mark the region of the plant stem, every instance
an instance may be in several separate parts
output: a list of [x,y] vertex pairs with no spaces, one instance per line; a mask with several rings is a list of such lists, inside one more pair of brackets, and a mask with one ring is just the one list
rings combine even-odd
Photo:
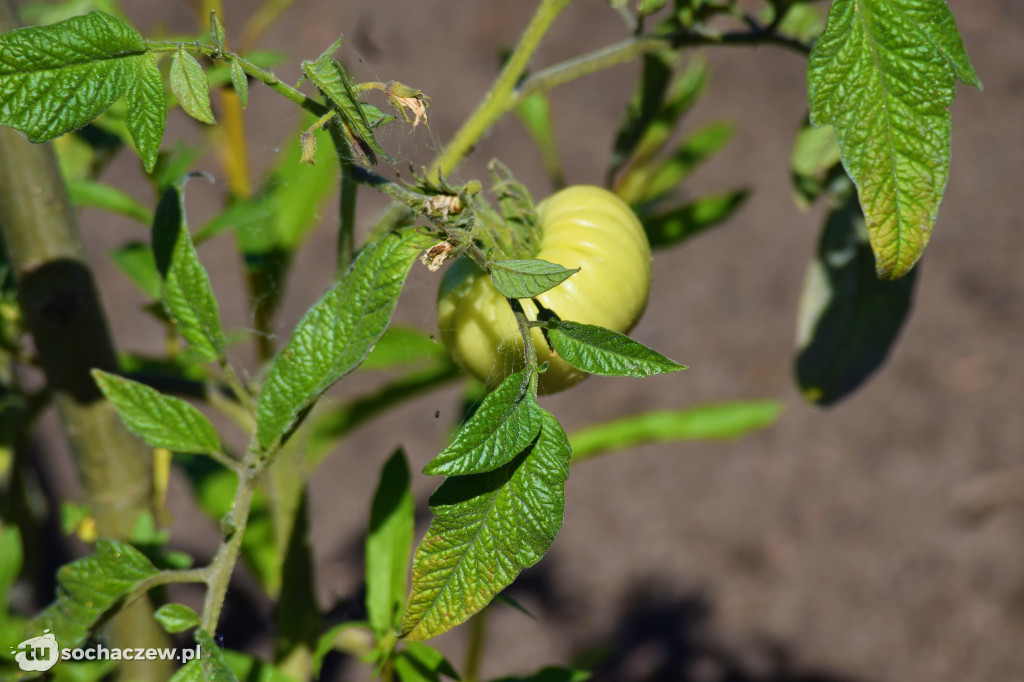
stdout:
[[501,72],[489,91],[484,96],[477,108],[466,120],[449,143],[431,165],[426,177],[434,177],[439,170],[446,175],[452,171],[494,122],[510,109],[511,96],[531,57],[550,26],[560,13],[570,4],[573,0],[542,0],[535,13]]
[[481,665],[486,647],[486,637],[490,608],[485,608],[474,616],[468,623],[467,647],[462,674],[463,682],[477,682],[479,678]]
[[326,125],[336,151],[340,167],[339,229],[338,227],[336,278],[340,278],[352,263],[355,253],[355,224],[357,192],[358,188],[354,178],[355,166],[352,161],[349,145],[339,125],[333,122]]
[[[18,287],[18,296],[27,327],[34,338],[40,363],[54,398],[100,537],[124,540],[130,537],[139,515],[151,511],[151,454],[120,422],[111,404],[103,399],[89,372],[94,368],[117,372],[116,356],[107,323],[85,255],[74,213],[51,145],[31,145],[23,135],[7,127],[0,128],[0,222]],[[142,600],[110,623],[116,647],[162,647],[168,641],[152,618],[152,604]],[[169,662],[142,661],[131,667],[122,666],[120,674],[143,680],[166,680],[170,674]],[[17,15],[9,0],[0,0],[0,33],[18,27]]]
[[230,581],[239,555],[259,472],[247,462],[246,469],[240,477],[229,519],[231,526],[227,540],[221,544],[213,560],[206,570],[206,580],[208,587],[199,626],[211,634],[215,632]]

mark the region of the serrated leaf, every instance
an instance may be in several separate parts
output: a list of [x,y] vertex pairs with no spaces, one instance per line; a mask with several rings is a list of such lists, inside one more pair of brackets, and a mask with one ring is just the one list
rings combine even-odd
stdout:
[[423,472],[429,475],[463,475],[484,473],[495,469],[509,462],[525,449],[536,437],[542,425],[541,413],[530,385],[531,368],[525,368],[506,377],[498,387],[486,396],[474,414],[456,433],[452,442],[424,467]]
[[815,44],[807,71],[812,124],[832,124],[836,131],[845,169],[856,184],[866,219],[879,277],[893,279],[904,276],[918,260],[929,239],[948,178],[951,122],[948,107],[953,101],[956,78],[977,87],[981,85],[964,50],[955,21],[944,0],[836,0],[830,11],[825,31]]
[[507,298],[529,298],[536,296],[557,286],[577,272],[579,268],[570,269],[541,259],[523,259],[491,262],[488,266],[490,276],[498,291]]
[[548,412],[538,407],[542,420],[541,432],[533,445],[504,466],[488,473],[448,478],[431,496],[430,505],[435,517],[415,553],[412,588],[403,620],[402,636],[416,642],[434,637],[463,622],[486,606],[494,596],[511,583],[521,570],[535,564],[549,548],[560,528],[564,509],[564,486],[572,453],[566,436],[557,420]]
[[240,63],[236,58],[231,61],[231,83],[244,109],[248,104],[248,79]]
[[547,332],[552,347],[561,358],[576,368],[589,373],[605,376],[643,377],[685,370],[683,366],[625,335],[598,326],[566,321],[550,322]]
[[126,216],[146,225],[151,225],[153,221],[153,213],[126,193],[115,187],[98,181],[86,179],[75,179],[67,181],[67,187],[70,199],[75,206],[95,208]]
[[184,189],[186,179],[165,191],[157,208],[153,230],[153,250],[158,270],[163,280],[162,301],[167,312],[179,333],[207,360],[213,361],[223,357],[226,343],[221,327],[218,305],[207,273],[198,258],[185,220]]
[[393,632],[400,626],[407,586],[406,576],[412,551],[414,514],[414,504],[410,487],[409,468],[404,451],[399,448],[383,466],[379,483],[371,504],[370,524],[365,549],[366,607],[369,621],[379,639]]
[[437,650],[423,643],[414,641],[405,643],[404,648],[396,654],[393,660],[394,669],[401,682],[441,682],[442,675],[455,680],[461,679],[457,672],[449,661]]
[[257,437],[260,446],[266,450],[289,433],[309,406],[336,381],[356,368],[385,331],[417,252],[428,245],[429,240],[410,228],[387,234],[364,248],[339,282],[298,323],[288,344],[277,357],[265,382],[259,399]]
[[575,463],[601,454],[634,447],[641,444],[699,440],[714,440],[738,438],[752,431],[768,427],[774,423],[782,411],[782,404],[773,401],[714,404],[681,410],[664,410],[626,417],[579,430],[570,435]]
[[115,263],[141,291],[154,300],[159,300],[161,296],[161,279],[151,247],[147,244],[137,243],[130,243],[114,251],[109,254]]
[[100,389],[113,404],[125,425],[149,445],[187,453],[207,454],[219,452],[221,447],[216,430],[205,416],[185,401],[171,396],[163,395],[149,386],[98,370],[91,371]]
[[216,124],[212,110],[210,98],[209,83],[202,67],[196,59],[180,47],[173,57],[170,69],[170,83],[172,92],[184,111],[195,119],[208,124]]
[[642,223],[652,248],[662,248],[675,245],[726,221],[745,201],[749,195],[748,190],[742,189],[724,194],[703,197],[689,204],[684,205],[655,216],[642,218]]
[[154,617],[160,624],[166,632],[173,634],[183,632],[199,625],[199,616],[194,610],[187,606],[182,604],[173,603],[163,605],[154,613]]
[[96,544],[95,553],[61,567],[57,574],[58,587],[55,601],[32,620],[26,628],[26,635],[36,636],[48,629],[62,648],[75,648],[85,641],[94,626],[104,614],[145,580],[160,573],[142,553],[129,544],[101,539]]
[[353,89],[348,75],[343,67],[330,56],[340,45],[340,39],[315,61],[304,61],[301,65],[304,74],[317,86],[327,99],[331,107],[337,111],[345,127],[354,137],[354,143],[371,164],[377,164],[377,156],[393,163],[392,158],[386,153],[376,140],[371,123]]
[[125,123],[142,160],[146,173],[152,173],[157,161],[166,125],[167,111],[167,103],[162,75],[152,56],[144,55],[137,60],[135,77],[130,80],[126,95]]
[[594,676],[589,671],[572,669],[559,667],[545,667],[536,673],[528,676],[507,677],[494,680],[491,682],[584,682]]
[[795,379],[805,399],[817,405],[831,405],[853,392],[883,364],[910,312],[917,270],[896,281],[879,280],[875,275],[872,255],[862,214],[851,192],[846,202],[831,213],[826,221],[816,257],[808,269],[798,317],[797,354],[794,367]]
[[84,16],[76,17],[48,26],[20,28],[0,35],[0,123],[22,131],[34,142],[44,142],[69,131],[81,128],[107,109],[126,92],[139,76],[142,60],[150,60],[145,42],[131,26],[104,12],[93,11]]

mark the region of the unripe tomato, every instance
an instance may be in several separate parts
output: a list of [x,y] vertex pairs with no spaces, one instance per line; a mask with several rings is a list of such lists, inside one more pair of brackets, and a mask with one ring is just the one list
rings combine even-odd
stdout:
[[[652,276],[650,247],[641,223],[625,202],[600,186],[578,186],[563,189],[537,205],[542,244],[535,258],[581,270],[556,287],[536,296],[540,304],[563,320],[596,325],[626,334],[633,327],[647,306]],[[442,279],[438,303],[438,320],[441,337],[454,361],[492,388],[525,364],[522,338],[507,300],[496,290],[489,276],[467,257],[451,265]],[[577,384],[587,376],[553,354],[540,329],[531,330],[540,362],[549,362],[548,370],[540,376],[540,389],[549,394]],[[529,298],[520,300],[528,319],[537,319],[538,309]]]

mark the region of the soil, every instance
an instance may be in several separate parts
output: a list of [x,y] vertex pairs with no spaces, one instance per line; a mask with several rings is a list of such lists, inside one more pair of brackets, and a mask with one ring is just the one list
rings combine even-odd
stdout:
[[[749,186],[753,195],[729,223],[656,257],[654,295],[635,336],[691,367],[686,373],[644,380],[590,379],[584,388],[542,400],[568,429],[650,409],[749,399],[779,399],[787,408],[775,427],[737,441],[648,446],[582,464],[571,471],[564,528],[549,555],[510,590],[535,619],[501,604],[492,609],[484,678],[511,675],[583,657],[598,662],[595,679],[760,682],[1007,682],[1024,679],[1024,505],[1006,502],[983,514],[964,514],[964,499],[976,502],[1024,461],[1024,365],[1017,356],[1024,338],[1024,233],[1022,197],[1024,133],[1024,6],[1010,0],[953,0],[950,4],[985,91],[959,86],[953,114],[952,171],[934,235],[923,262],[914,311],[886,366],[854,396],[828,411],[804,404],[791,379],[795,317],[807,262],[815,249],[824,211],[800,212],[792,200],[787,166],[792,138],[806,111],[805,58],[774,47],[704,50],[714,72],[708,92],[684,123],[686,131],[722,119],[736,125],[733,142],[685,184],[688,197]],[[292,55],[277,71],[287,80],[298,79],[297,60],[314,57],[341,32],[349,36],[341,54],[361,78],[402,80],[431,96],[429,127],[385,133],[383,143],[402,162],[425,163],[474,106],[498,70],[498,50],[515,42],[535,3],[507,0],[485,2],[300,0],[260,44]],[[460,389],[453,387],[415,400],[362,428],[316,472],[310,495],[319,599],[336,618],[358,613],[367,504],[382,460],[401,443],[417,470],[440,449],[459,410]],[[624,105],[638,73],[635,63],[575,82],[552,93],[558,141],[571,183],[600,183]],[[85,210],[81,223],[119,348],[160,351],[161,329],[138,316],[139,300],[105,254],[128,239],[146,239],[137,226]],[[539,68],[627,36],[617,16],[600,0],[578,0],[557,23],[534,61]],[[485,177],[487,160],[500,157],[540,197],[549,191],[538,156],[517,120],[508,116],[480,144],[458,178]],[[284,333],[327,287],[334,267],[330,204],[321,226],[299,255],[279,324]],[[254,168],[265,169],[298,122],[288,104],[254,86],[248,116]],[[229,327],[250,327],[240,264],[229,237],[202,247]],[[242,578],[226,613],[225,644],[265,651],[269,635],[267,605],[246,598],[252,582]],[[172,482],[173,545],[207,558],[216,544],[216,528],[192,509],[180,478]],[[191,9],[184,4],[129,0],[123,5],[142,27],[193,32]],[[432,330],[435,277],[417,270],[396,319]],[[189,186],[193,225],[214,210],[224,179],[212,155],[199,164],[217,178],[217,186]],[[133,160],[124,154],[106,178],[149,201]],[[461,663],[465,628],[437,639],[440,649]],[[363,679],[365,667],[335,660],[325,679]],[[246,18],[251,3],[227,0],[224,13],[229,32]],[[359,209],[360,224],[367,227],[383,203],[366,191]],[[426,528],[425,500],[437,481],[416,474],[414,486]],[[167,137],[197,134],[180,113],[174,113]],[[357,378],[337,395],[358,393],[376,380]],[[243,349],[236,359],[253,372],[252,357]],[[1024,483],[1007,490],[1024,500]]]

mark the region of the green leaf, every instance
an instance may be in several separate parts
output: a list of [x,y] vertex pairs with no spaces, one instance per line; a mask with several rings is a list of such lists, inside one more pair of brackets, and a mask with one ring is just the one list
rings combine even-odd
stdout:
[[442,675],[457,680],[461,679],[457,672],[449,661],[437,650],[423,643],[414,641],[406,643],[404,648],[394,656],[394,669],[401,682],[440,682]]
[[126,109],[125,122],[142,160],[146,173],[152,173],[157,161],[166,125],[167,111],[167,103],[162,75],[152,56],[141,56],[137,61],[135,77],[130,80],[126,95]]
[[368,624],[361,621],[349,621],[337,625],[329,629],[318,639],[313,656],[312,665],[314,677],[319,679],[323,661],[330,652],[334,650],[336,642],[343,631],[350,630],[359,630],[368,647],[373,647],[374,635],[368,628]]
[[223,660],[234,675],[245,682],[300,682],[296,678],[283,672],[280,668],[247,654],[235,650],[225,649],[222,653]]
[[511,583],[521,570],[535,564],[549,548],[560,528],[564,509],[564,487],[572,454],[566,435],[557,421],[550,413],[538,407],[543,423],[539,436],[533,445],[501,468],[487,473],[448,478],[431,497],[430,504],[435,516],[414,556],[412,589],[403,619],[402,634],[406,639],[416,641],[434,637],[463,622],[486,606],[494,596]]
[[896,279],[908,273],[920,256],[929,239],[948,178],[951,124],[948,109],[953,100],[956,79],[981,88],[963,46],[953,17],[944,0],[838,0],[832,5],[824,34],[816,42],[807,71],[812,124],[832,124],[837,135],[845,169],[857,186],[876,260],[878,277]]
[[643,204],[655,201],[674,189],[700,165],[720,150],[732,137],[735,127],[730,123],[713,123],[684,139],[673,154],[653,172],[637,174],[638,185],[626,203],[635,204]]
[[346,71],[331,55],[341,44],[341,38],[315,61],[303,61],[301,65],[304,74],[317,86],[327,99],[332,108],[337,111],[347,132],[351,134],[354,149],[364,155],[371,164],[377,164],[377,156],[393,163],[392,158],[386,153],[376,140],[371,123],[356,95]]
[[196,59],[180,46],[172,61],[170,71],[170,83],[173,94],[186,113],[203,123],[212,124],[216,123],[211,106],[208,80],[201,66]]
[[240,63],[236,58],[231,61],[231,83],[244,109],[248,104],[248,79]]
[[530,386],[531,368],[525,368],[506,377],[498,387],[486,396],[474,414],[456,433],[452,442],[424,467],[423,472],[429,475],[457,475],[478,474],[491,471],[509,462],[530,445],[541,429],[542,420],[535,396]]
[[831,183],[840,175],[844,181],[846,177],[841,168],[841,155],[834,131],[831,126],[813,127],[806,123],[797,134],[790,160],[791,176],[797,205],[805,210],[822,194],[828,190]]
[[73,204],[80,207],[91,207],[119,214],[133,219],[148,226],[153,223],[153,213],[126,193],[108,184],[88,179],[74,179],[67,182],[68,193]]
[[211,10],[209,20],[210,36],[213,46],[220,52],[225,51],[226,41],[226,30],[215,10]]
[[96,543],[96,553],[61,567],[57,574],[58,586],[56,600],[30,622],[25,633],[34,637],[48,628],[62,648],[74,648],[84,642],[94,626],[104,614],[145,580],[160,573],[143,554],[129,544],[108,540],[101,540]]
[[529,298],[536,296],[557,286],[577,272],[579,268],[570,269],[541,259],[527,259],[523,260],[508,260],[492,262],[488,266],[489,273],[498,291],[507,298]]
[[592,677],[592,673],[582,670],[575,670],[567,668],[557,667],[545,667],[536,673],[529,676],[507,677],[494,680],[491,682],[584,682]]
[[153,250],[157,267],[163,280],[162,297],[164,306],[179,333],[207,360],[213,361],[223,357],[226,343],[221,327],[218,305],[210,284],[209,276],[199,260],[192,242],[185,218],[184,189],[187,178],[166,190],[157,208],[153,230]]
[[398,449],[382,468],[380,481],[371,505],[370,525],[365,548],[366,606],[369,620],[379,639],[393,632],[400,626],[407,586],[406,576],[412,550],[414,515],[414,504],[410,487],[409,469],[404,450]]
[[[199,646],[201,657],[191,661],[181,668],[170,678],[169,682],[238,682],[238,678],[226,662],[224,652],[216,643],[212,636],[206,631],[202,629],[196,629],[194,638]],[[261,678],[258,682],[265,682]]]
[[675,362],[627,336],[601,327],[568,321],[551,321],[547,333],[552,347],[561,358],[576,368],[589,373],[605,376],[643,377],[685,370],[685,366]]
[[628,105],[625,119],[615,139],[609,176],[614,176],[623,166],[632,154],[645,132],[661,111],[665,100],[665,94],[670,82],[674,61],[674,56],[671,51],[667,51],[644,55],[642,59],[642,72],[635,92]]
[[726,221],[746,201],[750,191],[742,189],[724,194],[703,197],[692,203],[684,205],[652,217],[643,217],[642,222],[649,241],[652,248],[662,248],[675,245]]
[[6,614],[9,603],[8,599],[10,591],[21,572],[23,561],[23,548],[19,529],[15,526],[5,522],[0,524],[0,614]]
[[154,300],[161,300],[161,279],[152,249],[148,244],[134,242],[112,252],[110,256],[115,263],[141,291]]
[[643,444],[679,441],[733,439],[772,425],[782,412],[782,404],[773,401],[714,404],[681,410],[658,411],[628,417],[579,430],[570,436],[575,463],[602,454]]
[[111,401],[127,427],[152,447],[161,447],[180,452],[203,454],[220,452],[221,446],[216,430],[205,416],[185,401],[171,396],[163,395],[149,386],[98,370],[92,370],[93,376],[104,395]]
[[162,605],[154,614],[154,617],[160,624],[166,632],[174,634],[186,631],[199,625],[199,617],[197,613],[189,607],[182,604],[171,603]]
[[516,109],[517,116],[533,140],[540,154],[542,163],[553,186],[559,188],[565,186],[565,176],[554,133],[554,126],[549,97],[544,93],[538,92],[530,95],[523,99]]
[[76,17],[48,26],[21,28],[0,35],[0,123],[22,131],[34,142],[48,141],[66,132],[82,128],[124,95],[139,77],[149,78],[140,65],[144,60],[150,60],[144,40],[131,26],[106,13],[95,11],[84,16]]
[[[310,425],[307,445],[310,467],[314,468],[322,462],[341,438],[358,426],[395,405],[409,400],[447,383],[464,377],[462,370],[449,359],[446,353],[442,361],[430,367],[407,374],[381,387],[316,417]],[[365,367],[365,362],[359,368]]]
[[385,331],[417,252],[428,244],[428,240],[410,228],[391,233],[366,246],[342,278],[298,323],[288,344],[277,357],[263,386],[258,405],[257,441],[265,451],[288,435],[314,401],[336,381],[356,368]]
[[831,405],[850,394],[883,364],[910,312],[916,278],[916,270],[897,281],[879,280],[875,275],[872,255],[862,214],[851,192],[849,198],[828,216],[816,257],[808,269],[798,317],[797,352],[794,369],[796,381],[805,399],[817,405]]
[[373,348],[360,367],[361,370],[376,370],[389,369],[404,365],[418,364],[427,361],[442,362],[448,357],[446,349],[434,337],[416,328],[398,325],[391,325]]

